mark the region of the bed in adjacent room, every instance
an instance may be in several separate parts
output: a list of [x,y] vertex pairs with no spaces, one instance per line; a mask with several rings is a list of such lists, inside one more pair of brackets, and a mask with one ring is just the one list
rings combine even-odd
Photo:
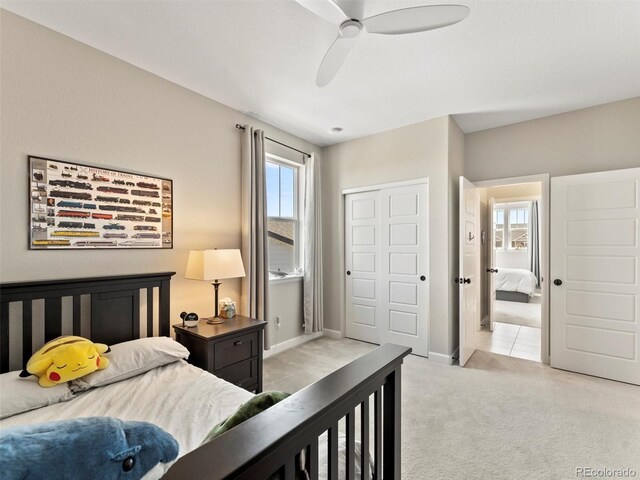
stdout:
[[529,303],[530,298],[535,294],[537,281],[536,277],[531,271],[524,269],[507,268],[499,267],[495,276],[496,299],[499,300]]
[[[337,478],[338,469],[347,471],[349,479],[363,471],[362,478],[400,477],[399,451],[400,390],[398,381],[402,360],[409,352],[407,348],[390,345],[383,346],[269,408],[204,445],[202,441],[213,428],[236,411],[240,405],[253,398],[252,394],[184,361],[189,352],[169,337],[169,282],[171,273],[1,285],[0,362],[3,380],[28,382],[50,396],[40,407],[6,416],[6,401],[12,393],[9,386],[3,394],[3,418],[0,422],[0,435],[13,427],[86,417],[112,417],[127,421],[143,421],[156,425],[174,437],[180,447],[177,462],[155,468],[144,478],[230,478],[265,479],[277,471],[284,478],[294,478],[301,468],[312,479],[323,477]],[[54,390],[40,387],[33,379],[17,379],[15,361],[24,364],[32,352],[36,338],[50,340],[64,333],[74,333],[112,346],[110,366],[73,382],[54,387],[64,392],[54,399]],[[373,417],[374,440],[370,446],[369,422],[360,422],[356,436],[355,409],[365,418]],[[43,298],[44,322],[34,322],[33,299]],[[87,300],[89,296],[91,316],[87,326],[81,311]],[[338,421],[345,418],[345,437],[339,440]],[[146,318],[141,318],[140,298],[146,299]],[[13,330],[18,322],[22,341],[17,343]],[[63,321],[63,310],[68,314],[70,321]],[[21,309],[12,308],[14,303],[22,303]],[[13,398],[20,407],[21,398]]]

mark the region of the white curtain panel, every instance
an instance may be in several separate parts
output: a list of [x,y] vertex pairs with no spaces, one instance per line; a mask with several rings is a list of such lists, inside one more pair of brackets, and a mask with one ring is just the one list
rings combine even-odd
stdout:
[[[246,275],[242,280],[241,308],[244,315],[261,320],[268,321],[268,295],[269,297],[267,222],[265,166],[264,132],[245,124],[242,136],[242,149],[241,154],[242,174],[242,254]],[[264,348],[268,350],[270,346],[268,331],[265,327],[264,342]]]
[[322,255],[322,223],[321,200],[321,183],[320,166],[313,155],[305,160],[305,195],[304,206],[305,210],[304,239],[305,239],[303,297],[304,323],[305,334],[323,331],[323,286]]

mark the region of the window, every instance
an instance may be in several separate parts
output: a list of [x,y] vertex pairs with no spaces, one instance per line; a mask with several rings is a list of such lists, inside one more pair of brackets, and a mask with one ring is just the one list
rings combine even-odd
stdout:
[[496,250],[528,250],[529,218],[529,203],[518,202],[518,203],[496,205],[493,212],[494,238],[494,245]]
[[509,248],[517,250],[526,250],[528,246],[528,228],[529,224],[528,215],[529,213],[528,208],[509,209]]
[[300,203],[300,192],[299,183],[301,179],[300,171],[303,166],[279,160],[271,156],[267,156],[266,169],[267,220],[269,249],[269,270],[272,275],[280,276],[295,273],[300,266],[300,223],[299,219]]
[[504,249],[504,209],[494,209],[494,235],[495,249]]

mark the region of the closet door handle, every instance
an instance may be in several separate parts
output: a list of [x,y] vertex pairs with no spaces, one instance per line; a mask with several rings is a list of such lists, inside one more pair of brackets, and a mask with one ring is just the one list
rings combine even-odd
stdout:
[[461,281],[466,284],[470,284],[471,283],[471,279],[469,278],[465,278]]
[[347,271],[346,273],[347,275],[351,275],[351,271]]
[[426,276],[422,275],[421,277],[420,275],[420,280],[423,281],[425,281],[426,280]]
[[558,279],[556,279],[553,281],[554,285],[559,286],[563,284],[562,280]]

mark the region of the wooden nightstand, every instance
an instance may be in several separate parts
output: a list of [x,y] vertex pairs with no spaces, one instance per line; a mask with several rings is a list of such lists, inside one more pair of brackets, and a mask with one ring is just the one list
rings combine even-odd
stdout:
[[184,327],[180,324],[173,325],[177,341],[187,348],[190,353],[189,362],[229,382],[259,394],[262,390],[263,336],[266,322],[242,316],[237,315],[224,323],[216,325],[211,325],[201,320],[197,327],[191,328]]

